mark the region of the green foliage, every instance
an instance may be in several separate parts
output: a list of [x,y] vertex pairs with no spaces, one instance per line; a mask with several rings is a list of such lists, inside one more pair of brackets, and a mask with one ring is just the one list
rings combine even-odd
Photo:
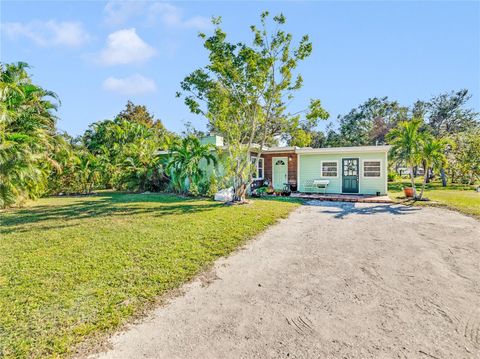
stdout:
[[454,144],[452,151],[449,152],[448,156],[450,177],[453,181],[457,181],[461,183],[473,184],[477,181],[480,181],[480,128],[473,128],[467,131],[455,134],[452,139]]
[[[237,199],[244,199],[247,187],[252,179],[254,169],[251,165],[249,155],[254,144],[260,145],[260,150],[265,146],[276,142],[278,137],[297,131],[302,125],[309,126],[314,125],[319,118],[324,118],[329,115],[321,108],[320,100],[312,100],[308,109],[293,113],[287,111],[287,103],[291,101],[295,92],[302,87],[303,80],[301,75],[294,73],[299,62],[310,56],[313,49],[308,37],[304,35],[296,47],[292,43],[292,35],[282,29],[286,21],[282,14],[272,18],[275,29],[271,34],[268,29],[269,12],[261,13],[260,26],[251,25],[253,40],[250,46],[245,43],[227,41],[227,35],[220,26],[222,21],[217,17],[213,22],[216,27],[212,36],[200,35],[209,54],[209,65],[194,71],[181,82],[185,103],[192,113],[203,115],[208,119],[210,131],[221,135],[225,138],[228,149],[227,173],[232,177]],[[305,119],[301,119],[301,113],[305,113]]]
[[114,188],[141,191],[147,190],[154,191],[165,189],[166,179],[163,174],[163,167],[157,151],[168,148],[175,139],[174,135],[166,131],[160,120],[154,120],[145,107],[135,105],[129,101],[125,109],[113,120],[106,120],[92,124],[82,137],[81,141],[89,151],[98,158],[100,173],[100,186],[106,188]]
[[401,177],[394,171],[389,171],[388,174],[388,182],[392,182],[397,180]]
[[216,148],[211,145],[202,145],[197,137],[189,136],[172,145],[170,152],[170,157],[166,166],[166,169],[171,179],[171,183],[175,191],[179,193],[189,193],[192,195],[199,195],[199,185],[205,178],[207,172],[206,168],[210,165],[217,166],[217,159]]
[[219,186],[217,177],[215,175],[211,175],[208,180],[206,188],[204,192],[205,195],[210,198],[213,198],[215,195],[219,190]]
[[418,199],[422,199],[426,183],[429,177],[429,173],[430,169],[434,170],[437,169],[441,169],[445,167],[447,163],[447,159],[445,154],[447,149],[447,146],[451,146],[451,142],[445,139],[437,139],[432,135],[425,133],[422,137],[420,142],[419,155],[419,159],[422,161],[425,173],[424,176],[424,180],[422,184],[422,189]]
[[381,98],[371,98],[356,108],[351,110],[347,115],[339,117],[340,127],[339,132],[343,146],[374,145],[378,143],[384,143],[386,134],[401,120],[406,120],[408,108],[400,106],[397,101],[391,101],[386,97]]
[[422,139],[420,128],[423,124],[423,120],[419,118],[414,118],[409,121],[402,121],[398,123],[397,127],[393,128],[387,135],[386,138],[392,146],[391,152],[394,158],[399,161],[405,161],[410,170],[411,184],[415,191],[414,172],[414,167],[421,161],[420,152],[420,143]]
[[425,114],[425,118],[429,118],[427,122],[432,131],[433,135],[437,137],[446,137],[467,131],[476,128],[480,126],[478,115],[474,110],[465,108],[465,106],[471,97],[466,89],[455,91],[448,93],[444,93],[434,97],[427,102],[423,104],[423,110]]
[[57,108],[57,104],[51,101],[57,100],[57,96],[52,92],[48,91],[33,83],[27,71],[29,66],[25,63],[20,62],[15,64],[0,64],[0,208],[17,204],[28,198],[35,198],[43,194],[46,190],[48,176],[51,170],[60,170],[59,166],[53,157],[57,145],[56,124],[56,118],[53,113]]
[[[429,201],[414,201],[411,203],[416,205],[439,206],[444,206],[462,213],[473,216],[480,219],[480,193],[476,192],[475,187],[471,186],[449,183],[448,187],[443,187],[441,182],[432,181],[434,182],[427,183],[425,187],[425,196],[431,200]],[[404,203],[403,187],[409,184],[405,182],[398,181],[398,182],[389,183],[388,188],[390,198],[400,201]]]

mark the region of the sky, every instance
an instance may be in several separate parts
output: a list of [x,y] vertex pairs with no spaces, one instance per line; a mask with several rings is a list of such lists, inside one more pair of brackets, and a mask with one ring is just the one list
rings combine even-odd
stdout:
[[319,98],[331,119],[319,125],[321,130],[329,123],[336,124],[338,115],[345,114],[369,98],[386,96],[408,106],[418,99],[426,100],[440,93],[467,88],[472,96],[469,106],[480,112],[480,1],[367,1],[277,1],[222,1],[177,1],[26,1],[0,0],[0,61],[6,63],[24,61],[30,65],[34,82],[57,93],[61,100],[58,127],[73,135],[80,135],[94,122],[112,118],[122,110],[128,100],[145,105],[172,131],[181,132],[188,121],[201,130],[205,128],[206,120],[189,112],[183,101],[175,96],[184,77],[194,70],[207,64],[208,56],[197,33],[212,31],[211,16],[220,16],[230,41],[251,43],[250,25],[259,23],[259,13],[268,9],[272,14],[283,13],[287,19],[285,30],[292,33],[295,42],[308,33],[313,44],[313,55],[299,64],[298,69],[304,79],[304,86],[296,95],[288,110],[294,112],[304,109],[311,98]]

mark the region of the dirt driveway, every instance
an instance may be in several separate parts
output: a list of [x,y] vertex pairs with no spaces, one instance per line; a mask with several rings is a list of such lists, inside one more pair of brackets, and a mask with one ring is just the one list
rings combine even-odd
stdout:
[[111,350],[99,356],[107,358],[411,358],[480,358],[480,222],[451,211],[433,208],[411,208],[395,205],[349,204],[315,202],[302,207],[232,256],[218,262],[213,270],[198,280],[184,287],[185,294],[171,300],[169,304],[156,310],[147,318],[111,339]]

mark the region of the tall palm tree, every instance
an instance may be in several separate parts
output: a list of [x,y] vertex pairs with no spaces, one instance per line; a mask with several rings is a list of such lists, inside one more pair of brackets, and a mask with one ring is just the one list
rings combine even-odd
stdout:
[[429,134],[423,136],[420,147],[419,156],[424,165],[424,178],[420,195],[419,194],[418,199],[422,199],[424,191],[427,181],[429,174],[429,169],[434,168],[443,169],[446,163],[447,163],[447,159],[445,154],[446,148],[451,142],[447,139],[437,139],[431,135]]
[[[198,185],[206,173],[205,169],[209,164],[217,165],[217,159],[216,154],[212,145],[202,145],[196,137],[189,136],[181,140],[181,142],[173,145],[170,155],[171,156],[167,165],[167,171],[171,174],[173,186],[180,192],[184,192],[186,181],[188,184],[188,188],[190,191],[192,185]],[[204,162],[204,167],[202,162]]]
[[414,191],[414,196],[416,196],[415,180],[414,175],[414,167],[420,162],[420,146],[423,134],[420,132],[420,128],[423,123],[423,119],[414,117],[411,121],[399,121],[398,125],[387,134],[386,138],[392,147],[392,153],[397,159],[405,161],[409,169],[410,173],[411,184]]

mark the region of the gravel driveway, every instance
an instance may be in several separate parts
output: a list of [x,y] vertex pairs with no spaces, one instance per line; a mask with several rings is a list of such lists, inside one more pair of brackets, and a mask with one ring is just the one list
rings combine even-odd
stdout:
[[480,222],[452,211],[435,208],[414,208],[392,205],[311,202],[296,211],[233,255],[218,262],[212,270],[183,288],[185,293],[173,299],[166,305],[157,309],[141,322],[130,326],[110,340],[111,350],[99,356],[104,358],[410,358],[480,358]]

